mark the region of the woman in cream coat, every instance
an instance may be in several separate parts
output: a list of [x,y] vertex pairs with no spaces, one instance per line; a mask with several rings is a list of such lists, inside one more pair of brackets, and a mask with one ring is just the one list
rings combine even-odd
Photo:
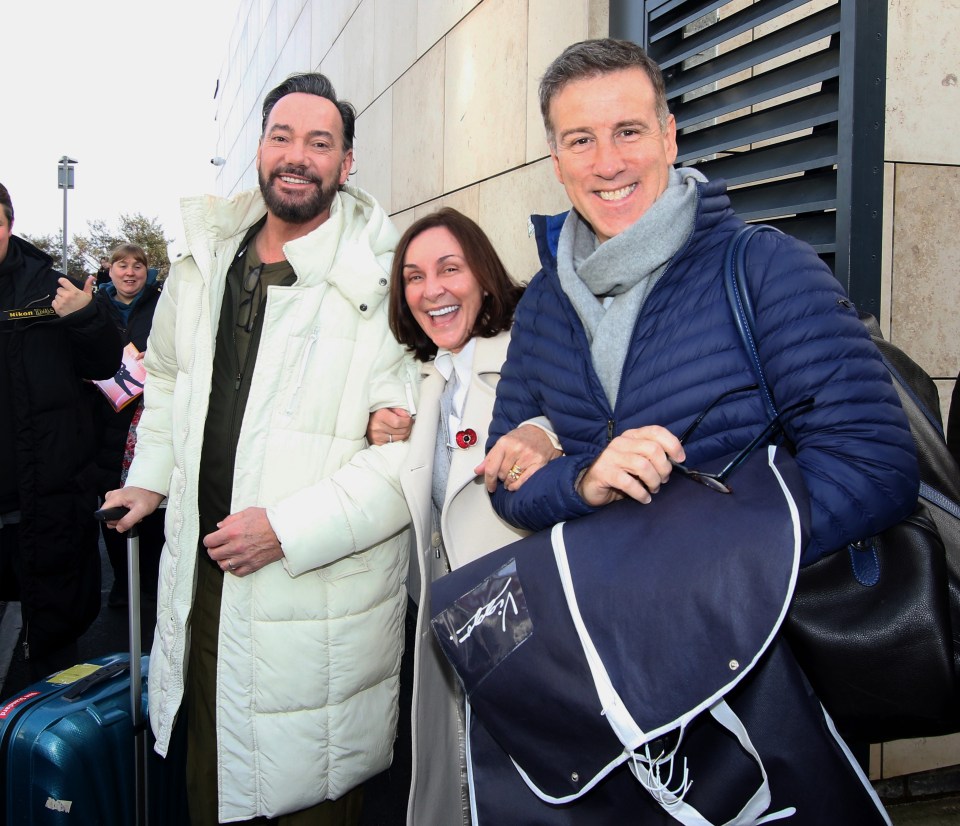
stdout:
[[[390,325],[397,339],[415,353],[423,365],[417,416],[400,482],[411,513],[415,537],[412,547],[408,592],[417,605],[412,712],[412,778],[407,819],[409,826],[453,826],[470,823],[470,804],[466,784],[462,697],[451,670],[435,642],[430,626],[429,585],[434,579],[486,553],[517,540],[524,534],[498,517],[492,509],[480,467],[502,364],[505,360],[514,308],[523,290],[513,284],[488,238],[473,221],[448,207],[418,220],[404,233],[395,252],[390,299]],[[560,454],[542,428],[531,423],[504,437],[498,445],[502,467],[496,468],[497,475],[513,488],[546,462]],[[444,440],[440,401],[449,380],[456,373],[459,390],[453,393],[452,409]],[[445,450],[450,459],[446,485],[434,487],[437,460]]]

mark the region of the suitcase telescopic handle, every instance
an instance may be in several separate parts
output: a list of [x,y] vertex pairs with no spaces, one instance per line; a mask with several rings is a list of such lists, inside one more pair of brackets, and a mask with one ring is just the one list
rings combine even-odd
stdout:
[[[147,804],[146,767],[148,749],[142,705],[141,674],[139,539],[138,526],[133,525],[125,534],[127,542],[130,659],[129,663],[131,716],[135,738],[136,814],[135,822],[137,826],[147,826]],[[129,512],[129,508],[121,507],[102,508],[94,513],[95,518],[103,522],[119,520]]]
[[[129,508],[122,506],[107,508],[102,508],[94,512],[94,518],[102,522],[115,521],[120,519],[129,513]],[[137,536],[137,525],[133,525],[125,534],[129,537]]]

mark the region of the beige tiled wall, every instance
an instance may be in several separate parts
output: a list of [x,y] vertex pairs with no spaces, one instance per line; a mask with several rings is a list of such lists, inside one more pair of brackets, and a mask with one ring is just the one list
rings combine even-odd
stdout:
[[931,164],[960,165],[960,143],[956,136],[957,114],[960,110],[960,62],[956,59],[960,51],[960,4],[954,0],[931,0],[921,3],[910,0],[889,0],[888,29],[886,130],[886,160]]
[[899,163],[896,167],[893,195],[894,217],[892,240],[893,288],[891,307],[891,339],[906,351],[932,376],[942,378],[956,376],[960,362],[960,318],[957,313],[960,290],[960,237],[955,225],[960,208],[960,166],[941,166]]
[[[440,196],[443,192],[444,83],[445,43],[442,39],[401,77],[393,86],[393,199],[388,208],[395,212]],[[431,101],[430,105],[424,105],[424,101]]]
[[444,74],[444,191],[455,190],[524,163],[526,142],[526,54],[527,4],[514,0],[485,0],[447,35]]

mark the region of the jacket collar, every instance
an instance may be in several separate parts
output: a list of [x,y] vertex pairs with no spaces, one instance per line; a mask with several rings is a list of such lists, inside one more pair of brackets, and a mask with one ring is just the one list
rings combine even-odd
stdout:
[[[335,196],[328,220],[308,234],[284,245],[284,252],[297,277],[297,286],[311,286],[324,282],[337,289],[362,316],[369,317],[387,297],[392,252],[400,236],[387,215],[370,194],[351,186],[344,186]],[[224,254],[232,260],[250,228],[266,215],[266,206],[258,188],[246,191],[227,199],[207,195],[184,199],[181,203],[187,248],[196,261],[201,273],[215,272],[214,260]]]

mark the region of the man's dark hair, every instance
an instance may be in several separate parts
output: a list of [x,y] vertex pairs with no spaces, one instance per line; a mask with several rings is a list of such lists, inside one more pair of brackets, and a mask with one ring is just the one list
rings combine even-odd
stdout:
[[565,86],[571,82],[631,68],[640,68],[645,72],[653,85],[657,118],[661,128],[666,128],[669,115],[664,78],[658,65],[641,47],[630,41],[606,38],[578,42],[566,48],[549,66],[542,77],[539,87],[539,98],[541,113],[549,145],[554,148],[556,144],[553,124],[550,118],[550,105],[553,99]]
[[446,228],[460,244],[467,265],[485,294],[470,337],[489,338],[511,327],[515,308],[524,289],[513,283],[498,254],[484,231],[472,220],[453,208],[445,207],[414,222],[403,234],[396,248],[392,268],[389,302],[389,325],[396,339],[424,362],[436,355],[438,348],[416,321],[405,298],[404,261],[410,243],[423,232],[436,227]]
[[267,94],[263,103],[261,137],[264,134],[269,116],[273,108],[279,100],[289,94],[300,93],[314,95],[327,99],[339,110],[343,124],[343,151],[351,150],[353,146],[356,112],[353,106],[348,102],[337,98],[334,87],[325,75],[318,73],[303,73],[290,76]]
[[0,182],[0,204],[6,216],[8,223],[12,225],[14,218],[14,211],[11,197],[6,187]]

